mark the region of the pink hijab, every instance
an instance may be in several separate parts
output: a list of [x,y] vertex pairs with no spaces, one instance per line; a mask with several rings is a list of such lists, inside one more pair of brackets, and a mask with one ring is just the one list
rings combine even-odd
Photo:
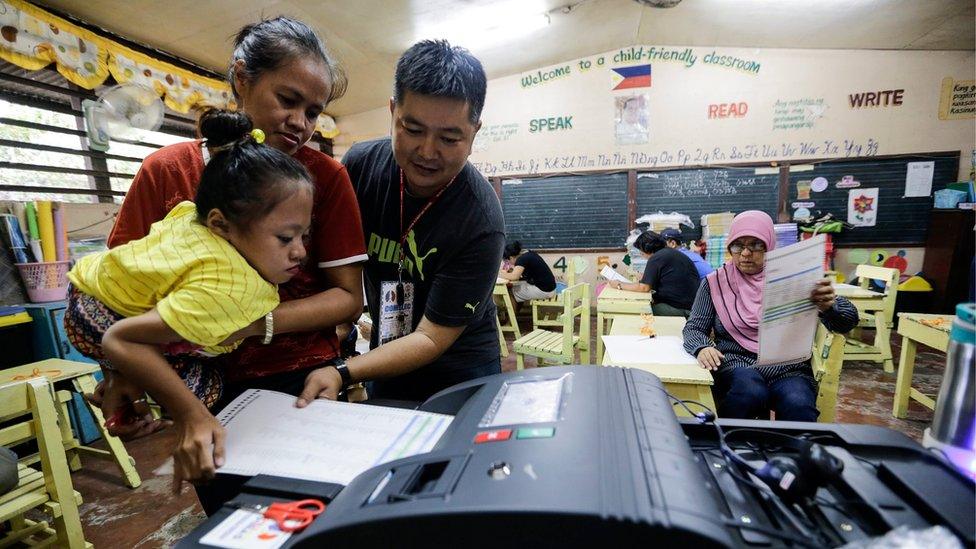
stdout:
[[[765,274],[764,270],[752,275],[743,274],[730,259],[721,267],[706,277],[714,307],[723,326],[742,347],[754,353],[758,353],[758,328],[762,313],[762,296]],[[767,251],[774,249],[776,244],[773,222],[769,215],[762,211],[750,210],[739,214],[733,219],[727,241],[730,244],[740,237],[747,236],[755,237],[766,244]]]

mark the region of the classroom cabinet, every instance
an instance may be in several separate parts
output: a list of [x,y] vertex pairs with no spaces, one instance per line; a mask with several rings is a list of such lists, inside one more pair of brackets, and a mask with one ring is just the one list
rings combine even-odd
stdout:
[[33,327],[32,344],[36,361],[50,358],[58,358],[83,362],[96,362],[83,355],[69,343],[64,326],[64,317],[67,305],[65,301],[24,305],[33,320]]
[[954,314],[956,304],[968,301],[972,263],[974,255],[974,224],[976,224],[976,215],[973,210],[947,210],[933,209],[930,215],[922,274],[933,285],[932,313]]

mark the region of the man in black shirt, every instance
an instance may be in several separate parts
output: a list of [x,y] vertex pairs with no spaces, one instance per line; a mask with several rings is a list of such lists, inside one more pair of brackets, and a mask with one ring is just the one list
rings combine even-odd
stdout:
[[500,205],[490,184],[467,160],[478,128],[486,90],[486,77],[480,62],[467,51],[442,41],[421,41],[410,48],[397,63],[394,94],[390,104],[393,121],[392,137],[355,144],[343,159],[358,196],[369,258],[364,273],[367,302],[373,323],[370,352],[349,359],[345,366],[323,368],[310,375],[299,401],[299,407],[316,397],[335,398],[338,391],[351,383],[369,380],[369,397],[420,401],[456,383],[500,372],[500,354],[492,291],[504,244],[503,221]]
[[649,292],[654,291],[652,309],[653,314],[657,316],[681,316],[688,318],[700,282],[697,270],[690,259],[678,251],[667,247],[665,240],[657,233],[646,231],[640,235],[634,243],[635,247],[648,259],[642,278],[638,283],[611,282],[612,287],[625,290]]
[[522,249],[521,242],[515,241],[505,247],[504,256],[513,266],[509,269],[500,269],[498,276],[514,282],[511,293],[518,304],[535,299],[549,299],[555,295],[556,282],[552,271],[542,258],[534,251]]

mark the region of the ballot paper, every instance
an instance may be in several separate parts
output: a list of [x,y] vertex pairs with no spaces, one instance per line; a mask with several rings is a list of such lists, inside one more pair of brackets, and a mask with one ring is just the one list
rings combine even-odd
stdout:
[[604,265],[599,274],[609,281],[614,281],[614,280],[626,283],[631,281],[625,277],[608,265]]
[[774,365],[801,362],[810,358],[813,340],[818,322],[818,311],[810,300],[810,296],[816,284],[824,275],[825,236],[819,235],[808,240],[783,248],[778,248],[766,254],[762,315],[759,328],[759,349],[757,365]]
[[226,463],[218,472],[250,476],[260,474],[335,483],[345,485],[362,472],[378,464],[430,451],[453,421],[453,416],[410,410],[316,399],[305,408],[295,408],[295,396],[273,391],[251,389],[242,394],[218,414],[217,418],[226,429]]
[[684,350],[681,336],[658,336],[651,338],[646,336],[624,335],[603,335],[603,340],[610,363],[619,366],[624,366],[628,364],[682,364],[697,365],[697,360]]

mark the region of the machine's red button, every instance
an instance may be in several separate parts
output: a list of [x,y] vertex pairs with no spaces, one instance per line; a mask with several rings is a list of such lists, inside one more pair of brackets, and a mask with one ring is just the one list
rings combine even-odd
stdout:
[[487,442],[500,441],[511,439],[512,429],[501,429],[503,430],[487,431],[478,432],[473,442],[478,444]]

